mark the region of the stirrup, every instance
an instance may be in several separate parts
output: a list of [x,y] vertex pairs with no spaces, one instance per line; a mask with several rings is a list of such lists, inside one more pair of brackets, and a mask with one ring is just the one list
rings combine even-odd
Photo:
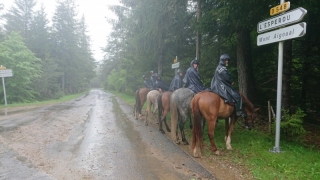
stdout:
[[236,115],[239,116],[243,117],[243,118],[247,116],[247,114],[242,110],[240,110],[236,112]]

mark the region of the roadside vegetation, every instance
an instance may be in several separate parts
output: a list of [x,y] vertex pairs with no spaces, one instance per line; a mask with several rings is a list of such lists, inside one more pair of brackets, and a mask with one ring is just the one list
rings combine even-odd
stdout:
[[46,105],[50,104],[59,103],[76,99],[86,94],[87,92],[87,91],[85,92],[78,93],[76,94],[66,95],[56,99],[54,99],[43,101],[36,101],[28,103],[20,103],[8,104],[6,107],[3,103],[3,105],[0,105],[0,108],[7,108],[14,107],[29,106]]
[[[320,179],[320,165],[319,161],[320,157],[319,147],[318,149],[315,144],[306,144],[303,140],[289,136],[284,133],[281,136],[280,145],[282,152],[278,153],[272,152],[275,140],[274,133],[270,134],[265,130],[267,123],[263,123],[264,119],[255,119],[256,125],[254,129],[250,131],[243,128],[237,123],[232,138],[232,143],[233,151],[227,151],[225,146],[224,137],[225,132],[224,127],[224,120],[220,120],[215,130],[215,141],[218,149],[222,152],[222,156],[216,156],[219,160],[229,161],[239,166],[245,167],[249,171],[252,173],[255,179]],[[204,149],[202,158],[210,159],[210,156],[215,156],[211,153],[209,140],[207,136],[207,128],[205,128],[204,137]],[[129,96],[125,94],[113,91],[107,91],[119,97],[129,104],[133,106],[135,101],[133,96]],[[190,143],[192,135],[187,121],[185,125],[186,133]],[[168,119],[170,123],[170,118],[168,118]]]

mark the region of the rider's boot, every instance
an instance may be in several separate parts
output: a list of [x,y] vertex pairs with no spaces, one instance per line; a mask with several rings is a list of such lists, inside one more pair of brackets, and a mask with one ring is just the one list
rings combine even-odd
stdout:
[[236,114],[237,116],[246,117],[247,116],[246,112],[242,109],[242,100],[241,100],[237,102],[236,102],[235,106],[236,110]]

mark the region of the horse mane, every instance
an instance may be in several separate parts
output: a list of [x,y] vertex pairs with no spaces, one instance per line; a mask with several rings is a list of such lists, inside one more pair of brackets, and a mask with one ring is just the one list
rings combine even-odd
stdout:
[[241,93],[240,94],[242,98],[242,102],[244,107],[247,107],[251,109],[252,111],[254,109],[254,105],[250,102],[248,98]]

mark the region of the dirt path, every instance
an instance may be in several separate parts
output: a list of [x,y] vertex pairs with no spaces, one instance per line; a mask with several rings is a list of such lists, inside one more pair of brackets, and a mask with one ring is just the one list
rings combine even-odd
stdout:
[[132,114],[132,107],[110,94],[97,90],[93,90],[87,96],[68,102],[43,106],[35,106],[0,109],[0,179],[86,179],[90,180],[119,179],[168,179],[172,180],[189,179],[215,179],[206,169],[201,166],[191,157],[180,149],[158,131],[156,126],[151,125],[145,126],[143,122],[135,120]]
[[[202,156],[202,158],[194,158],[195,160],[203,166],[214,175],[217,179],[222,180],[253,180],[254,178],[253,176],[247,168],[240,165],[238,165],[230,161],[231,156],[227,154],[232,153],[232,151],[222,150],[220,150],[221,155],[219,156],[213,155],[213,154],[206,158],[206,157]],[[192,154],[191,145],[185,145],[179,144],[177,146],[187,153],[192,158]],[[157,128],[160,126],[156,123],[156,117],[152,116],[152,121],[148,121],[154,126]],[[170,134],[164,129],[166,133],[167,138],[171,140]],[[191,144],[191,138],[186,137],[189,143]],[[145,119],[145,116],[141,117]],[[145,112],[142,113],[145,114]],[[170,128],[170,123],[169,126]]]

